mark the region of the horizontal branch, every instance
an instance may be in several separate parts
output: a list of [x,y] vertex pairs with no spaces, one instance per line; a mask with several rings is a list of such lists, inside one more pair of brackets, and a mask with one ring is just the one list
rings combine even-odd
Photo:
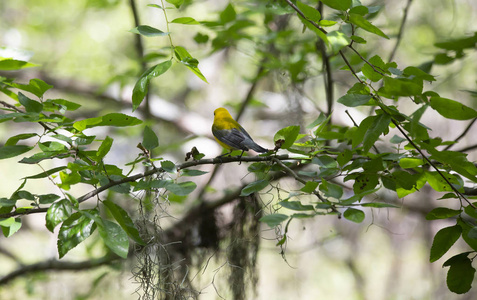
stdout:
[[[271,161],[275,159],[282,160],[302,160],[306,158],[292,158],[285,154],[286,155],[270,156],[238,157],[219,157],[211,159],[205,159],[187,162],[177,165],[176,167],[177,171],[200,165],[211,165],[238,162],[264,162]],[[146,172],[126,177],[120,180],[112,180],[108,183],[83,195],[77,199],[78,203],[81,203],[115,186],[130,182],[134,182],[142,178],[150,176],[159,173],[167,172],[162,168],[155,168],[157,169],[152,169]],[[12,212],[4,214],[0,214],[0,218],[5,218],[46,212],[49,208],[41,208],[25,209],[21,208]]]
[[88,260],[80,262],[75,262],[61,261],[54,259],[50,260],[29,265],[25,265],[10,273],[0,278],[0,286],[5,285],[16,278],[22,276],[32,273],[48,271],[70,271],[83,270],[95,268],[100,266],[109,264],[114,261],[121,259],[116,256],[107,255],[100,258]]

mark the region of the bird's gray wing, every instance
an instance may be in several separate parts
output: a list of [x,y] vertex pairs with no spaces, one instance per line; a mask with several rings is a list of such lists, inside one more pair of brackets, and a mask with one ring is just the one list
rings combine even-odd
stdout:
[[243,142],[247,138],[249,138],[248,134],[246,135],[241,131],[235,128],[227,130],[216,130],[218,129],[213,130],[213,133],[216,138],[220,141],[229,146],[235,149],[237,149],[247,151],[249,150],[249,148],[245,146]]

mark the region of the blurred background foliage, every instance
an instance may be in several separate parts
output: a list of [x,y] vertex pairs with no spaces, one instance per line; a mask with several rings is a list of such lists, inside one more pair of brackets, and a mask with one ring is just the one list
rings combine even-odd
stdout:
[[[321,62],[315,50],[316,36],[309,31],[297,35],[302,26],[298,18],[285,15],[291,12],[272,1],[238,1],[231,1],[241,20],[252,20],[218,28],[212,24],[193,26],[169,24],[174,45],[182,45],[200,62],[199,67],[210,84],[204,83],[186,69],[176,65],[165,75],[151,81],[149,110],[143,105],[135,114],[141,118],[150,117],[148,123],[159,136],[160,146],[157,156],[180,162],[193,145],[209,157],[214,157],[222,151],[211,138],[210,128],[214,108],[225,105],[238,109],[256,78],[262,78],[241,121],[259,143],[271,148],[273,135],[278,129],[290,125],[305,125],[314,120],[320,111],[327,111]],[[437,193],[426,187],[400,201],[402,209],[370,210],[365,221],[357,224],[331,216],[293,222],[289,231],[291,241],[287,246],[285,259],[278,252],[274,232],[262,224],[262,239],[258,257],[257,299],[476,299],[475,289],[461,296],[448,292],[441,263],[429,263],[429,249],[435,232],[451,223],[447,221],[426,221],[424,217],[436,205]],[[83,109],[72,113],[78,119],[119,111],[130,113],[132,89],[138,77],[150,63],[165,59],[170,53],[167,37],[142,38],[142,51],[137,44],[137,35],[127,31],[137,26],[131,9],[134,3],[140,23],[166,30],[162,11],[146,5],[159,1],[127,0],[7,0],[0,3],[0,56],[6,57],[13,48],[16,56],[41,65],[35,68],[9,73],[26,82],[32,78],[40,78],[54,86],[52,92],[83,105]],[[470,35],[477,31],[477,4],[474,0],[384,1],[363,1],[364,5],[381,7],[372,21],[392,39],[386,40],[369,37],[367,44],[358,46],[361,55],[369,58],[376,54],[388,58],[394,48],[405,8],[410,3],[401,39],[394,58],[400,67],[430,63],[443,50],[436,47],[435,43]],[[131,299],[137,286],[131,279],[132,261],[97,268],[65,272],[57,271],[30,275],[0,288],[0,299]],[[0,237],[2,275],[14,270],[19,262],[25,265],[57,257],[56,239],[44,229],[44,216],[34,215],[25,220],[22,231],[8,239]],[[464,57],[445,64],[434,64],[430,72],[438,78],[432,84],[432,90],[475,108],[477,51],[468,51]],[[226,17],[227,1],[187,1],[180,10],[169,10],[168,19],[189,15],[199,21],[213,22]],[[107,163],[122,165],[134,159],[139,151],[134,146],[142,140],[141,129],[135,127],[102,133],[114,135],[113,155]],[[222,267],[222,261],[213,261],[196,282],[202,292],[201,299],[230,298],[224,279],[231,266]],[[466,127],[465,123],[436,118],[437,114],[428,110],[421,121],[432,129],[432,135],[453,141]],[[221,174],[211,185],[210,199],[219,197],[221,192],[239,184],[247,174],[245,166],[229,165],[222,167]],[[1,161],[1,195],[11,194],[17,187],[21,177],[39,172],[33,165],[21,170],[15,169],[15,159]],[[335,101],[356,82],[349,72],[337,70],[343,63],[340,57],[334,55],[331,59],[335,84]],[[105,251],[94,238],[70,251],[67,259],[79,261]],[[333,107],[333,120],[340,125],[354,125],[344,112],[347,108],[359,123],[369,112],[365,109],[351,109],[336,103]],[[282,20],[272,24],[267,21],[267,9],[283,10]],[[170,213],[180,215],[194,200],[170,205]],[[475,145],[475,128],[460,141],[462,147]],[[0,143],[19,127],[8,128],[3,122],[0,126]],[[468,248],[462,241],[442,261]],[[295,183],[291,180],[280,183],[285,190],[296,189]],[[281,25],[295,29],[276,32],[266,28]],[[409,105],[399,106],[406,114],[416,110],[409,99]],[[40,185],[33,187],[43,192],[51,192],[52,187]],[[377,196],[394,202],[395,195],[383,193]],[[439,205],[454,206],[453,200],[440,200]],[[334,10],[324,10],[327,19],[333,19]],[[476,161],[476,150],[469,152],[469,161]],[[350,61],[360,61],[356,55],[347,51]],[[271,195],[264,195],[263,203],[275,200]],[[206,183],[206,178],[199,178],[198,185]],[[135,203],[123,203],[133,208]]]

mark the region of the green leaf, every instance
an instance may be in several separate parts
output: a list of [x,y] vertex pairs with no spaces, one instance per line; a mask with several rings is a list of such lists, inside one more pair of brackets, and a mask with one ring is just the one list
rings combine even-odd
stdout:
[[310,211],[308,210],[314,211],[314,209],[313,205],[304,205],[299,201],[280,201],[278,204],[285,208],[292,210],[301,211]]
[[54,228],[60,223],[64,221],[70,217],[72,213],[72,209],[73,207],[70,201],[66,199],[62,199],[52,204],[48,209],[46,215],[46,226],[49,231],[53,232]]
[[457,223],[462,229],[462,237],[467,244],[475,251],[477,251],[477,239],[476,239],[469,237],[469,235],[470,231],[475,227],[468,224],[468,223],[464,221],[460,218],[457,219]]
[[450,218],[460,214],[461,212],[460,210],[456,210],[443,207],[437,207],[430,211],[426,216],[426,220],[430,220],[443,219]]
[[393,78],[385,76],[384,79],[384,86],[378,91],[382,92],[381,91],[388,94],[390,98],[398,96],[413,96],[422,95],[423,85],[422,79],[414,78],[416,79],[400,78]]
[[195,25],[200,24],[199,22],[194,19],[190,17],[180,17],[171,21],[171,23],[183,24],[186,25]]
[[219,17],[222,24],[225,24],[234,21],[236,18],[236,12],[234,8],[231,3],[229,3],[224,10],[220,13]]
[[88,128],[96,127],[101,126],[111,126],[118,127],[133,126],[143,123],[140,119],[125,114],[119,113],[110,113],[101,117],[91,118],[79,121],[73,123],[73,127],[79,131],[82,131]]
[[386,73],[388,68],[387,69],[386,65],[380,56],[376,55],[369,59],[369,63],[373,65],[373,67],[367,63],[363,65],[362,69],[361,70],[366,77],[370,80],[374,82],[376,82],[382,79],[383,75],[382,74]]
[[339,30],[335,31],[332,31],[326,34],[328,40],[331,51],[333,54],[337,54],[340,50],[347,46],[351,43],[351,40],[346,34]]
[[306,193],[313,193],[318,185],[319,183],[320,182],[312,181],[307,181],[304,187],[303,186],[300,190]]
[[200,170],[192,169],[183,169],[181,170],[182,176],[200,176],[208,173],[208,172]]
[[366,153],[371,148],[383,133],[387,133],[389,125],[391,121],[391,116],[386,113],[382,113],[374,118],[372,125],[368,129],[365,134],[363,140],[363,149]]
[[[96,227],[94,220],[88,217],[81,212],[76,212],[66,219],[63,223],[59,231],[57,244],[59,256],[61,258],[72,249],[82,242],[91,235],[94,231]],[[99,215],[96,209],[87,211],[91,214]]]
[[420,69],[416,67],[410,66],[411,67],[407,67],[403,70],[403,74],[406,76],[414,76],[421,79],[432,82],[432,81],[436,81],[435,77]]
[[47,99],[44,103],[46,107],[46,105],[50,105],[54,107],[62,113],[63,113],[67,110],[70,111],[74,111],[81,107],[81,105],[77,103],[63,99]]
[[361,206],[365,207],[382,208],[400,208],[400,206],[394,205],[394,204],[378,202],[373,202],[369,203],[362,203]]
[[143,134],[143,139],[142,144],[144,147],[146,149],[150,151],[159,146],[159,141],[157,136],[154,132],[149,126],[145,126],[145,128]]
[[99,159],[101,159],[105,157],[110,150],[113,142],[113,139],[108,136],[106,136],[106,137],[101,144],[97,152],[96,153],[96,157]]
[[349,38],[355,42],[361,44],[366,44],[367,42],[364,38],[354,35],[353,35]]
[[48,159],[59,158],[63,158],[71,156],[71,154],[66,151],[62,152],[57,152],[50,151],[46,152],[43,152],[37,153],[29,157],[25,157],[19,161],[20,163],[31,164],[35,164],[41,161]]
[[125,210],[121,207],[110,200],[106,200],[102,202],[108,209],[110,211],[114,218],[123,229],[128,235],[132,239],[137,243],[141,245],[145,245],[145,243],[142,239],[136,227],[131,219]]
[[317,156],[312,159],[312,163],[320,166],[320,169],[324,168],[327,169],[331,169],[339,167],[337,161],[333,158],[327,155],[320,155],[322,156]]
[[132,101],[133,103],[133,111],[137,109],[143,100],[148,91],[148,87],[151,79],[159,76],[163,74],[170,68],[172,64],[171,60],[167,60],[154,66],[150,68],[142,74],[136,83],[133,89]]
[[260,180],[250,183],[243,188],[241,192],[240,196],[249,196],[250,194],[255,193],[260,191],[269,185],[269,181],[267,180],[261,179],[263,180]]
[[453,191],[452,187],[442,178],[441,174],[445,176],[448,181],[456,188],[459,189],[463,186],[463,182],[460,182],[458,178],[455,175],[444,172],[439,173],[437,172],[426,172],[426,177],[427,181],[431,187],[435,190],[439,192],[449,192]]
[[1,58],[0,56],[0,70],[10,71],[13,70],[19,70],[25,68],[34,67],[39,66],[39,65],[24,61],[8,58]]
[[11,218],[0,218],[0,226],[5,237],[7,238],[11,236],[18,231],[21,227],[22,223],[20,218],[9,217]]
[[444,117],[449,119],[460,120],[467,120],[472,119],[477,117],[477,111],[459,102],[449,99],[438,97],[431,97],[430,102],[431,107]]
[[458,224],[454,226],[447,227],[438,231],[435,236],[431,247],[430,254],[430,262],[435,262],[445,254],[457,240],[462,234],[462,228]]
[[169,191],[178,196],[185,196],[189,194],[195,190],[197,186],[194,182],[188,181],[184,182],[178,183],[171,183],[166,185],[165,188]]
[[264,216],[261,218],[260,219],[261,222],[265,223],[270,227],[272,228],[277,226],[281,224],[281,223],[289,218],[289,216],[283,214],[275,213],[276,214],[272,214]]
[[320,12],[316,9],[299,1],[296,1],[296,4],[299,9],[306,17],[308,19],[316,23],[320,22],[321,16]]
[[439,42],[434,44],[436,47],[447,50],[452,51],[457,51],[465,49],[475,48],[475,46],[477,42],[477,34],[474,33],[474,36],[454,39],[443,42]]
[[46,83],[43,80],[35,78],[36,79],[31,79],[27,85],[24,84],[12,83],[11,86],[31,93],[38,97],[38,98],[42,98],[44,93],[48,90],[52,88],[53,86]]
[[24,95],[23,93],[19,92],[18,95],[19,102],[25,107],[26,112],[37,113],[39,113],[43,111],[43,105],[39,102],[31,99]]
[[50,204],[59,199],[61,197],[55,194],[51,194],[51,193],[49,194],[39,195],[38,198],[39,203],[42,204]]
[[475,269],[472,267],[472,261],[467,257],[468,253],[462,253],[454,256],[444,263],[444,266],[450,266],[447,276],[446,282],[449,289],[451,291],[458,294],[463,294],[467,292],[471,289],[475,273]]
[[343,214],[344,217],[349,220],[356,223],[360,223],[364,220],[365,216],[364,212],[360,210],[352,208],[348,208]]
[[175,6],[177,9],[181,7],[180,6],[184,3],[184,0],[167,0],[165,1]]
[[417,158],[412,158],[404,157],[399,160],[399,166],[404,169],[408,169],[417,167],[423,164],[425,162],[421,159]]
[[146,25],[140,25],[128,31],[130,32],[142,35],[147,37],[162,36],[166,36],[170,33],[166,32],[164,32],[160,30],[150,26]]
[[344,11],[350,8],[352,4],[352,0],[320,0],[322,3],[329,7],[337,10]]
[[346,94],[338,99],[338,102],[346,106],[350,107],[354,107],[363,105],[368,103],[372,96],[368,95],[358,94]]
[[167,160],[165,161],[161,161],[161,167],[167,172],[172,173],[176,172],[176,165],[172,162]]
[[282,145],[282,149],[287,149],[291,147],[295,142],[300,131],[300,126],[289,126],[282,129],[281,129],[275,134],[274,139],[275,143],[278,140],[282,139],[285,141]]
[[6,146],[0,147],[0,159],[5,159],[17,156],[27,152],[34,148],[33,147],[25,145],[14,145],[10,146]]
[[38,136],[38,134],[34,133],[22,133],[24,134],[19,134],[11,137],[6,141],[4,145],[7,146],[12,146],[17,144],[19,140],[23,140],[28,139],[35,136]]
[[101,237],[108,248],[113,252],[119,256],[123,258],[127,258],[128,253],[129,249],[129,242],[128,237],[125,231],[117,224],[108,220],[103,219],[101,223],[97,223],[99,232]]
[[[377,27],[372,24],[362,16],[358,14],[352,14],[354,13],[350,14],[349,15],[349,21],[354,24],[363,29],[367,31],[382,37],[389,39],[389,37],[385,34]],[[335,2],[339,2],[341,1],[337,1]]]
[[337,199],[339,199],[342,197],[343,193],[343,188],[340,186],[336,184],[331,183],[325,180],[322,180],[322,184],[320,186],[320,191],[322,191],[325,197],[329,197]]
[[[465,213],[472,217],[473,218],[477,219],[477,209],[473,208],[473,207],[469,205],[464,208]],[[475,206],[477,206],[477,202],[475,202],[471,203]]]
[[180,46],[175,46],[174,48],[174,52],[176,57],[182,65],[184,65],[198,77],[205,82],[208,83],[205,77],[201,72],[198,67],[199,63],[197,59],[193,58],[185,48]]

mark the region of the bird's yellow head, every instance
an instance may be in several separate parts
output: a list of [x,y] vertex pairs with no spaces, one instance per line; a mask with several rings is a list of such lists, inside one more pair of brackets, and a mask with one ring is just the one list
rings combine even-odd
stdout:
[[214,117],[215,119],[226,118],[232,118],[232,117],[228,111],[227,109],[220,107],[222,108],[217,108],[214,112]]

